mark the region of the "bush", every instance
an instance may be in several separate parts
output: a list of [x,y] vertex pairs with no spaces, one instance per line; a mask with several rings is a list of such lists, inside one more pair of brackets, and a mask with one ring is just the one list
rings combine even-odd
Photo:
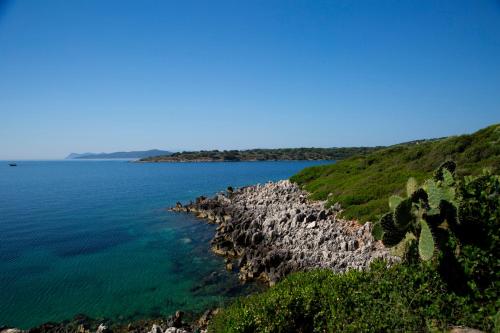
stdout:
[[[461,202],[458,213],[460,222],[463,226],[457,238],[460,240],[460,250],[456,256],[457,262],[461,270],[461,274],[467,287],[466,292],[470,303],[476,307],[475,313],[476,321],[489,320],[496,314],[500,317],[498,313],[500,306],[500,177],[488,174],[478,177],[466,177],[459,187],[458,195]],[[500,324],[496,329],[500,329]]]
[[[225,333],[276,332],[378,332],[397,331],[402,332],[415,331],[444,330],[450,325],[460,322],[470,322],[466,299],[453,294],[447,294],[445,285],[436,271],[429,264],[405,265],[400,264],[389,268],[382,262],[375,262],[367,272],[351,271],[340,275],[328,270],[319,270],[292,274],[266,292],[240,299],[218,314],[211,322],[209,332]],[[480,328],[490,328],[488,325]]]

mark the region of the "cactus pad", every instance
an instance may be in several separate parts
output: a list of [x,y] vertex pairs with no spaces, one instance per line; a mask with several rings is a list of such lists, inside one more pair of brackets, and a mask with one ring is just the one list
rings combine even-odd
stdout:
[[413,220],[414,219],[412,213],[412,203],[410,199],[406,199],[402,201],[401,201],[399,205],[396,207],[394,214],[394,221],[397,227],[401,229],[406,229],[408,226]]
[[400,196],[394,195],[389,198],[389,206],[392,211],[396,210],[394,209],[404,200]]
[[405,233],[399,230],[394,223],[393,214],[391,213],[387,213],[381,218],[380,223],[384,231],[384,233],[382,237],[382,241],[385,246],[390,247],[394,246],[401,242],[404,237]]
[[455,162],[451,161],[447,161],[443,163],[442,163],[439,168],[435,171],[434,175],[434,179],[437,181],[443,181],[443,170],[447,170],[448,171],[453,175],[455,171],[456,167],[456,166]]
[[418,188],[418,183],[416,179],[412,177],[411,176],[408,180],[406,185],[407,195],[409,198]]
[[433,236],[431,230],[429,226],[425,220],[421,219],[420,221],[421,229],[419,240],[418,248],[419,254],[422,260],[427,261],[431,259],[434,253],[434,248],[435,244]]
[[428,196],[426,191],[422,188],[421,188],[417,190],[411,195],[411,201],[414,203],[418,203],[421,201],[425,202],[426,204],[428,201]]

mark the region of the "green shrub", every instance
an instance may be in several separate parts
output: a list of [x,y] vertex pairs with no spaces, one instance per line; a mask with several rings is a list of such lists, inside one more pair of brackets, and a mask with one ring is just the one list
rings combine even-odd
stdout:
[[278,332],[403,332],[431,331],[431,329],[444,330],[450,325],[464,322],[471,326],[487,329],[491,328],[493,322],[469,321],[472,309],[468,307],[467,299],[446,292],[446,287],[439,275],[429,264],[407,265],[396,265],[388,269],[383,262],[375,262],[368,272],[352,271],[342,274],[336,274],[327,270],[319,270],[292,274],[266,292],[240,299],[219,313],[211,322],[209,332],[225,333]]
[[[457,237],[460,247],[455,256],[461,270],[460,274],[467,287],[466,292],[470,303],[474,304],[477,309],[475,315],[478,320],[489,318],[500,310],[500,177],[488,173],[478,177],[466,177],[458,189],[458,195],[460,202],[458,214],[461,228],[457,230]],[[457,276],[450,276],[451,281],[457,281]],[[499,331],[500,326],[496,326]]]

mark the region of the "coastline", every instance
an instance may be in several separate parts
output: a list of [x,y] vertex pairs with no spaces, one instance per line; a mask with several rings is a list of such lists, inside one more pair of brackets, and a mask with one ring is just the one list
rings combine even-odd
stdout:
[[241,150],[213,150],[187,151],[177,152],[170,154],[153,156],[139,159],[144,162],[174,162],[193,161],[220,162],[247,161],[277,161],[275,160],[290,161],[300,160],[303,161],[320,160],[331,161],[344,159],[356,155],[364,155],[382,148],[380,145],[375,147],[355,147],[307,148],[303,147],[299,148],[261,148]]
[[225,160],[213,159],[196,159],[190,160],[186,159],[176,160],[170,160],[164,159],[166,160],[133,160],[130,162],[137,163],[227,163],[250,162],[297,162],[318,161],[331,162],[335,162],[335,160],[327,159],[284,159],[268,159],[264,160],[254,159]]
[[349,269],[366,269],[374,259],[382,259],[390,263],[398,262],[399,258],[392,255],[380,242],[375,240],[371,234],[372,223],[360,225],[355,221],[340,219],[337,209],[325,209],[324,202],[307,201],[307,193],[288,180],[277,181],[241,188],[233,191],[230,187],[226,193],[220,193],[211,198],[200,197],[194,202],[183,205],[179,202],[171,211],[189,213],[217,225],[216,233],[211,243],[213,252],[226,258],[227,269],[238,268],[240,281],[244,282],[256,279],[273,285],[286,275],[296,271],[325,268],[341,273]]
[[[206,222],[218,225],[211,243],[212,252],[225,258],[226,269],[237,272],[242,283],[259,280],[271,286],[288,274],[297,271],[324,268],[340,273],[353,269],[363,270],[368,267],[373,260],[380,258],[390,263],[397,262],[399,258],[392,256],[380,241],[375,241],[371,234],[372,225],[368,223],[361,225],[354,221],[343,220],[339,216],[339,207],[325,209],[324,202],[307,201],[308,193],[302,190],[295,184],[287,180],[239,188],[234,191],[231,187],[224,193],[219,193],[210,198],[199,197],[193,202],[183,205],[179,203],[169,210],[176,212],[192,214]],[[28,330],[0,327],[0,333],[40,333],[44,332],[113,333],[127,332],[146,333],[187,333],[196,331],[205,332],[210,319],[217,309],[207,309],[203,315],[190,314],[188,320],[184,321],[184,314],[180,311],[168,318],[152,318],[125,324],[114,324],[104,319],[95,320],[80,314],[73,319],[59,323],[46,323]]]

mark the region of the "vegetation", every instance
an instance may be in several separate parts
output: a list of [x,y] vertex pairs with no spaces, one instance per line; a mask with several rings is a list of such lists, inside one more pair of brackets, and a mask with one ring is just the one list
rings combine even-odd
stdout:
[[[500,177],[487,172],[477,177],[467,177],[457,180],[453,179],[454,163],[445,163],[435,173],[434,178],[425,181],[420,188],[414,180],[407,181],[407,199],[393,197],[389,200],[391,212],[385,215],[380,222],[384,227],[384,242],[392,247],[403,242],[407,243],[403,263],[389,268],[382,262],[375,262],[367,272],[352,271],[339,275],[327,270],[319,270],[292,274],[264,293],[242,298],[215,316],[209,328],[210,332],[365,332],[409,331],[442,332],[454,325],[460,325],[498,332],[500,325]],[[408,233],[412,233],[414,237],[404,238]]]
[[[441,308],[446,309],[450,298],[442,291],[445,287],[436,273],[429,268],[423,270],[418,267],[398,265],[388,269],[383,262],[376,262],[367,273],[353,270],[340,275],[328,270],[294,273],[264,293],[240,299],[219,314],[212,320],[209,332],[227,333],[274,332],[355,332],[420,331],[428,325],[446,326],[448,315],[441,312]],[[434,318],[437,323],[425,318]],[[463,309],[449,309],[450,312]]]
[[[410,178],[407,183],[407,199],[393,194],[389,199],[389,205],[391,212],[384,214],[379,223],[383,231],[382,240],[386,246],[392,247],[403,242],[411,242],[418,238],[418,252],[422,260],[430,260],[434,254],[434,250],[438,240],[434,238],[443,235],[441,231],[449,226],[455,229],[459,228],[457,221],[457,205],[454,173],[456,166],[454,162],[444,162],[436,172],[433,179],[428,179],[420,189],[415,178]],[[408,233],[412,237],[406,237]]]
[[[384,231],[382,239],[385,245],[390,247],[404,245],[404,256],[407,262],[415,262],[418,254],[422,260],[434,259],[433,263],[450,292],[464,296],[467,302],[475,307],[474,314],[477,318],[492,316],[500,310],[500,176],[491,174],[487,171],[479,177],[465,177],[461,182],[456,182],[452,173],[455,168],[454,163],[448,162],[437,170],[433,178],[426,181],[422,187],[417,189],[406,199],[401,199],[394,211],[384,215],[380,222]],[[406,237],[401,234],[411,232],[414,237]],[[419,227],[415,228],[415,220],[419,220]]]
[[454,160],[458,166],[456,172],[457,176],[472,175],[479,175],[485,167],[496,173],[500,173],[500,125],[496,124],[481,130],[471,135],[465,135],[430,141],[421,141],[409,144],[401,144],[378,150],[362,156],[354,156],[332,165],[318,166],[307,168],[290,179],[299,184],[311,193],[311,198],[318,200],[328,200],[327,205],[331,205],[338,202],[343,206],[343,216],[361,221],[377,221],[387,209],[387,197],[395,194],[402,195],[408,178],[413,177],[419,182],[431,176],[434,169],[447,160]]
[[223,161],[227,162],[240,161],[260,161],[283,160],[339,160],[347,158],[354,155],[363,155],[381,148],[382,147],[352,147],[348,148],[297,148],[275,149],[230,150],[218,151],[220,150],[204,151],[182,152],[174,153],[170,155],[165,155],[152,157],[141,159],[142,162],[212,162]]

